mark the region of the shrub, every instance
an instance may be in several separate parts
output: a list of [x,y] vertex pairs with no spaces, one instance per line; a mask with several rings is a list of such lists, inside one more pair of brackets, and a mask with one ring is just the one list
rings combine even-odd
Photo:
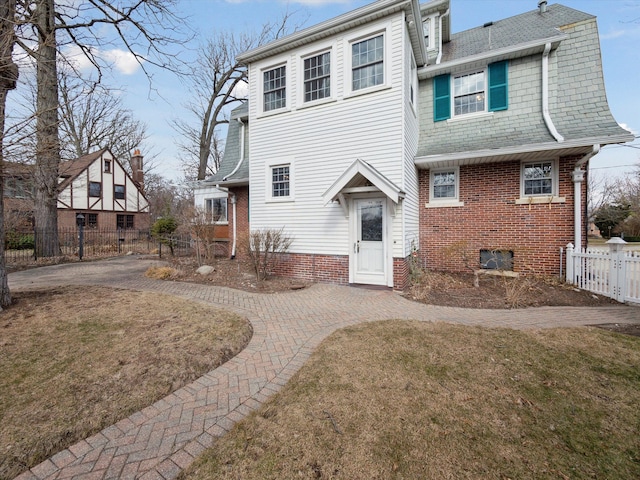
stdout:
[[174,255],[174,240],[172,239],[172,235],[178,227],[178,224],[175,218],[168,216],[170,217],[162,217],[155,221],[151,229],[151,233],[153,237],[163,244],[168,245],[171,251],[171,255]]
[[33,249],[35,244],[33,234],[22,234],[14,231],[10,231],[6,233],[5,240],[5,250],[20,250]]
[[280,255],[286,252],[291,244],[292,238],[283,233],[283,227],[279,230],[269,229],[261,230],[257,230],[250,232],[248,240],[246,243],[246,251],[249,259],[259,281],[265,280],[273,271],[279,260]]

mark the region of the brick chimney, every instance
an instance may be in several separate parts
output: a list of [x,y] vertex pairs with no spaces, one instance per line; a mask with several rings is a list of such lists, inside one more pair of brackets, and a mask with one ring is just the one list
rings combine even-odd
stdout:
[[130,163],[132,171],[132,176],[133,180],[139,187],[144,192],[144,184],[143,161],[143,157],[141,154],[139,149],[136,149],[133,155],[130,160]]

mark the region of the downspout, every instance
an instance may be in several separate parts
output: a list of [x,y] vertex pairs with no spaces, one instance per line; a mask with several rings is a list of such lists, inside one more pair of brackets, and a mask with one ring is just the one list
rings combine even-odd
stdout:
[[[230,196],[230,201],[232,205],[232,216],[233,220],[232,237],[232,244],[231,259],[234,259],[236,255],[237,235],[237,230],[236,223],[237,219],[236,208],[236,195],[232,192]],[[245,125],[240,118],[237,119],[241,126],[240,145],[240,159],[232,172],[223,178],[224,181],[231,177],[238,171],[244,160],[245,152]]]
[[574,247],[578,252],[582,245],[582,184],[584,180],[586,171],[581,168],[588,163],[587,162],[600,151],[600,144],[594,144],[591,152],[587,153],[584,157],[577,161],[573,172],[572,173],[572,179],[574,183]]
[[224,181],[233,176],[238,171],[244,160],[245,151],[245,125],[243,121],[239,118],[236,120],[241,124],[240,153],[240,158],[237,164],[232,172],[228,175],[223,178],[223,182]]
[[544,120],[547,127],[552,136],[554,137],[557,142],[563,142],[564,138],[557,130],[551,118],[549,111],[549,56],[551,49],[551,43],[546,43],[542,58],[542,111]]
[[439,49],[438,54],[436,60],[436,64],[440,64],[443,52],[443,50],[442,52],[443,47],[442,21],[442,19],[450,14],[450,9],[447,9],[445,13],[439,16],[439,29],[438,33],[439,39]]
[[237,231],[236,226],[237,222],[236,205],[237,201],[235,193],[230,193],[230,201],[232,205],[232,217],[233,221],[232,236],[232,244],[231,259],[234,259],[236,255],[236,245]]

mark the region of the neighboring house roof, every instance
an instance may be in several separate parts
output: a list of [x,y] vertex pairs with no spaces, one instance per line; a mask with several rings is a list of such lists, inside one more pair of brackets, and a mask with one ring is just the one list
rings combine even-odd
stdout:
[[102,156],[109,149],[105,148],[101,149],[101,150],[85,155],[73,160],[61,162],[59,166],[59,176],[63,179],[59,185],[59,190],[61,191],[74,181],[73,180],[91,165],[96,160]]
[[[204,180],[201,184],[228,185],[248,185],[249,179],[249,163],[248,159],[249,153],[248,128],[248,101],[231,111],[224,154],[218,172]],[[243,123],[245,128],[244,137],[244,148],[242,148],[241,142]]]

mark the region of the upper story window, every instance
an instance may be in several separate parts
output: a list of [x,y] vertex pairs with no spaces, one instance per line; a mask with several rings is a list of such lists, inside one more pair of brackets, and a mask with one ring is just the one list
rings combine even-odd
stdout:
[[123,185],[114,185],[114,195],[115,199],[125,199],[125,186]]
[[425,42],[427,49],[435,49],[435,16],[431,16],[426,18],[423,22],[423,34]]
[[205,199],[205,213],[207,221],[213,223],[227,223],[227,200],[226,196],[221,198],[213,198]]
[[434,104],[434,122],[450,119],[452,117],[463,117],[488,111],[492,112],[508,109],[508,61],[501,61],[489,65],[487,69],[475,71],[453,76],[448,74],[436,76],[433,80]]
[[384,34],[379,35],[352,44],[352,89],[353,91],[384,84]]
[[556,162],[552,161],[543,161],[541,162],[531,162],[522,164],[522,168],[521,177],[522,183],[521,187],[523,196],[549,196],[557,194],[557,173]]
[[286,197],[290,196],[290,165],[271,166],[272,188],[272,197],[277,198]]
[[99,182],[89,182],[89,196],[92,197],[101,197],[101,183]]
[[106,160],[105,158],[104,163],[104,173],[111,173],[111,160]]
[[327,98],[331,96],[330,78],[331,72],[331,52],[325,52],[304,59],[303,63],[304,71],[304,101],[307,102]]
[[453,87],[454,116],[476,113],[485,111],[485,70],[468,74],[455,76],[453,82]]
[[263,109],[265,112],[287,107],[286,106],[286,64],[263,72],[263,92],[264,100]]

